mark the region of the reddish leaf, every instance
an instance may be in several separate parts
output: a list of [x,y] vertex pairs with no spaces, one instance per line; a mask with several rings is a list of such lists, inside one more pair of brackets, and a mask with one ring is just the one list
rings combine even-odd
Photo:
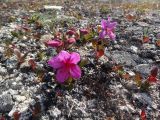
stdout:
[[150,73],[151,73],[151,76],[156,77],[158,73],[158,67],[154,66],[156,67],[153,67]]
[[4,116],[2,115],[0,118],[0,120],[6,120]]
[[122,74],[122,78],[126,80],[129,80],[130,78],[130,77],[129,73],[124,73],[126,74]]
[[19,111],[15,111],[13,114],[13,116],[14,120],[19,120],[20,116],[20,112]]
[[104,50],[98,50],[96,53],[96,57],[97,59],[104,55]]
[[28,62],[29,65],[31,66],[32,70],[35,70],[36,66],[36,64],[34,60],[32,59],[31,58]]
[[160,47],[160,40],[157,40],[156,43],[157,46]]
[[37,116],[41,111],[41,105],[38,103],[37,102],[34,106],[33,113],[32,112],[33,116]]
[[146,114],[145,110],[142,110],[140,116],[141,120],[147,120],[146,115]]
[[149,83],[153,83],[157,82],[157,78],[151,75],[150,75],[147,80],[148,80]]
[[112,67],[112,70],[116,72],[119,71],[123,71],[123,66],[119,65]]
[[14,49],[14,53],[16,56],[19,63],[22,63],[24,60],[22,56],[20,51],[18,49]]
[[134,21],[132,20],[136,19],[136,16],[132,15],[133,14],[130,14],[126,15],[127,20],[130,21]]
[[143,36],[143,43],[145,43],[149,42],[149,37],[147,36]]

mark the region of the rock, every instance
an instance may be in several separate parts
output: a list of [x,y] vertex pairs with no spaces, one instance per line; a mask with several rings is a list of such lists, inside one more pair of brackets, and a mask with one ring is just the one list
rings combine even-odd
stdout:
[[131,46],[130,49],[134,52],[132,53],[137,53],[138,52],[138,48],[135,46]]
[[48,5],[44,5],[44,9],[49,10],[60,10],[64,7],[60,6],[56,6]]
[[0,112],[5,112],[3,113],[10,111],[12,109],[13,105],[12,96],[10,94],[4,93],[1,95],[0,96]]
[[16,90],[10,89],[9,88],[8,93],[12,95],[17,95],[18,93],[18,91]]
[[115,63],[123,64],[127,66],[134,66],[138,64],[136,63],[141,63],[142,61],[142,60],[139,56],[135,54],[131,54],[127,52],[121,51],[114,51],[112,54],[113,59],[117,62]]
[[3,68],[5,67],[0,67],[0,75],[4,76],[5,75],[7,74],[7,69]]
[[150,25],[144,22],[135,22],[140,26],[145,27],[149,26]]
[[139,102],[144,103],[142,104],[146,104],[152,106],[152,99],[145,93],[137,93],[133,95],[133,98],[139,100]]
[[151,50],[152,49],[156,49],[156,48],[155,44],[150,44],[146,43],[142,45],[142,48],[145,49]]
[[154,59],[155,55],[156,55],[156,51],[145,50],[141,50],[139,54],[140,57],[145,58]]
[[57,108],[54,107],[54,108],[47,111],[51,114],[49,115],[53,117],[58,117],[61,113],[61,111]]
[[14,99],[19,102],[22,102],[26,100],[26,97],[24,96],[18,95],[14,95],[13,98]]
[[139,72],[143,75],[148,76],[148,74],[149,74],[151,69],[151,65],[149,64],[138,64],[140,65],[136,65],[134,68],[135,71],[138,72]]
[[49,40],[53,40],[51,39],[55,37],[54,36],[50,34],[45,35],[41,36],[41,37],[40,41],[43,43]]

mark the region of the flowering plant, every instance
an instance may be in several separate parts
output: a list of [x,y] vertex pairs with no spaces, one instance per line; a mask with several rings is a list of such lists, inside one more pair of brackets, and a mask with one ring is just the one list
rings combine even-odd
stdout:
[[80,56],[79,54],[75,52],[69,53],[66,51],[62,50],[59,54],[51,58],[48,62],[48,64],[52,67],[57,70],[56,73],[57,71],[56,76],[56,78],[58,82],[63,83],[70,78],[79,79],[81,76],[81,70],[79,66],[77,64],[80,60]]

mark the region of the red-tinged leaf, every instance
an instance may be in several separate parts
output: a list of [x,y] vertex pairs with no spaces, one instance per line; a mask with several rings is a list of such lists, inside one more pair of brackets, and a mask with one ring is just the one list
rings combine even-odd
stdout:
[[127,16],[126,14],[126,18],[128,21],[132,21],[137,18],[135,17],[137,16],[131,15],[133,14],[128,14]]
[[29,65],[31,66],[32,70],[35,70],[36,66],[36,64],[34,60],[32,59],[31,58],[28,62]]
[[158,67],[154,66],[156,67],[153,67],[150,73],[152,73],[150,75],[154,77],[156,77],[158,73]]
[[1,115],[0,120],[6,120],[4,116],[2,116]]
[[146,114],[145,110],[142,110],[140,116],[141,120],[147,120],[146,115]]
[[92,46],[95,50],[97,47],[97,42],[98,41],[94,40],[92,42]]
[[143,39],[143,43],[148,43],[149,41],[149,37],[148,36],[144,36]]
[[112,66],[112,70],[116,72],[121,71],[123,71],[123,66],[119,65],[117,65],[113,67]]
[[16,56],[18,60],[20,60],[22,56],[21,57],[21,53],[18,49],[14,49],[14,53]]
[[142,77],[140,73],[136,73],[135,77],[135,81],[138,87],[140,87],[142,83]]
[[21,115],[19,111],[15,111],[13,114],[13,116],[14,120],[19,120],[20,116]]
[[104,50],[100,50],[96,51],[96,57],[97,59],[104,55]]
[[26,32],[30,32],[32,30],[28,27],[24,26],[22,26],[22,30],[23,28]]
[[157,82],[157,78],[151,75],[150,75],[147,80],[148,80],[149,83],[156,83]]
[[122,74],[122,78],[126,80],[129,80],[130,78],[130,77],[129,73],[124,73],[126,74]]
[[156,43],[157,46],[160,47],[160,40],[157,40]]
[[33,113],[32,112],[33,116],[37,116],[41,111],[41,105],[38,103],[37,102],[34,106]]

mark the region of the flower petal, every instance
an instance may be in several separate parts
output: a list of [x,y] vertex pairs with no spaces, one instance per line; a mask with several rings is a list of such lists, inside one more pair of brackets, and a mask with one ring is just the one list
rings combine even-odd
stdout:
[[117,23],[118,22],[113,22],[109,24],[106,26],[110,29],[114,29],[116,27]]
[[101,23],[102,29],[106,29],[106,25],[107,21],[103,19],[102,19]]
[[74,52],[71,53],[70,61],[71,63],[76,64],[80,61],[80,55],[78,53]]
[[107,33],[110,39],[113,40],[115,39],[116,35],[111,31],[110,31]]
[[62,50],[58,55],[59,60],[64,62],[69,59],[71,55],[66,51]]
[[53,47],[58,47],[64,44],[63,43],[61,40],[51,40],[47,42],[47,45]]
[[71,38],[67,39],[67,42],[71,44],[76,42],[75,38]]
[[81,76],[81,70],[79,66],[77,65],[73,65],[70,67],[70,71],[71,77],[72,77],[76,79],[79,79]]
[[99,37],[103,39],[103,37],[104,39],[107,34],[105,30],[103,30],[99,33]]
[[58,69],[56,74],[56,78],[58,82],[63,83],[68,79],[70,74],[69,73],[68,69],[64,67],[59,69]]
[[80,29],[80,33],[84,35],[85,35],[89,33],[87,29]]
[[59,58],[58,56],[54,56],[56,57],[52,57],[48,62],[48,66],[49,65],[55,69],[61,68],[64,64]]
[[64,66],[65,62],[70,58],[70,54],[66,51],[62,50],[58,55],[51,58],[48,62],[49,65],[55,69],[62,68],[60,67]]

